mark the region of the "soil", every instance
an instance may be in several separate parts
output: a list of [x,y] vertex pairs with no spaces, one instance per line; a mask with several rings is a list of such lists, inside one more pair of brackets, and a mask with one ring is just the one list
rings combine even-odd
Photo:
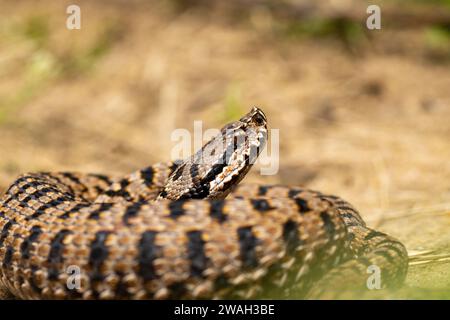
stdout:
[[349,43],[333,35],[323,37],[286,33],[280,23],[266,11],[257,8],[244,17],[231,17],[213,9],[209,12],[197,7],[180,9],[170,1],[91,2],[79,1],[82,17],[80,30],[67,30],[65,9],[69,2],[43,1],[0,2],[0,193],[20,174],[32,171],[75,171],[123,174],[155,162],[168,160],[176,143],[170,140],[173,129],[184,128],[193,132],[193,120],[203,120],[203,128],[217,128],[257,105],[265,111],[271,129],[279,129],[279,169],[276,175],[262,176],[256,166],[244,181],[301,185],[343,197],[358,208],[369,225],[397,237],[407,246],[411,259],[406,285],[410,298],[450,298],[450,78],[448,42],[430,44],[428,29],[411,27],[368,31]]

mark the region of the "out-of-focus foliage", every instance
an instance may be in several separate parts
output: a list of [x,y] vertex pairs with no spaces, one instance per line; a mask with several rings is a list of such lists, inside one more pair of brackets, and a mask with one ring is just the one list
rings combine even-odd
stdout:
[[76,1],[81,9],[81,30],[66,30],[65,2],[50,0],[0,1],[0,191],[5,189],[22,172],[72,170],[123,174],[155,162],[169,160],[173,143],[170,138],[174,128],[192,129],[193,120],[204,120],[204,129],[236,119],[255,104],[267,113],[270,128],[280,129],[280,168],[275,176],[259,176],[257,167],[246,177],[247,182],[299,185],[342,196],[358,208],[369,225],[393,235],[406,244],[411,256],[411,264],[406,286],[410,288],[409,298],[449,298],[450,235],[448,231],[450,164],[449,126],[450,110],[449,0],[381,1],[382,30],[368,30],[365,25],[367,1],[209,0],[183,0]]

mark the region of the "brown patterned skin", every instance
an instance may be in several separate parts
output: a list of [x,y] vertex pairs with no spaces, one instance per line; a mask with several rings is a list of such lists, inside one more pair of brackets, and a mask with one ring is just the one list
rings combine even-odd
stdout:
[[[380,267],[382,284],[386,288],[398,286],[403,282],[407,269],[407,252],[401,243],[387,235],[368,228],[355,209],[340,198],[297,187],[254,185],[239,185],[227,198],[223,199],[243,176],[239,176],[230,184],[212,184],[207,168],[199,183],[177,172],[177,168],[194,164],[190,159],[180,163],[160,163],[118,179],[113,179],[103,175],[62,173],[39,173],[22,175],[7,191],[0,203],[0,286],[17,298],[76,299],[157,299],[180,298],[241,298],[314,297],[335,298],[366,291],[367,267],[374,264]],[[172,191],[166,187],[181,177],[187,179],[188,193],[198,195],[200,187],[204,199],[194,199],[182,196],[177,200],[169,200],[163,195]],[[67,272],[70,265],[80,269],[81,287],[71,289],[67,284],[73,282],[73,277]],[[204,185],[209,182],[208,192],[205,197]],[[241,171],[244,175],[248,170],[249,163]],[[265,128],[265,122],[257,128]]]

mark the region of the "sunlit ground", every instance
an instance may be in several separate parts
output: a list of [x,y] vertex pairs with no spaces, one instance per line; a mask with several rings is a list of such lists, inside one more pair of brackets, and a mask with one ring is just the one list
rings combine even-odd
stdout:
[[[204,120],[204,128],[218,127],[244,113],[255,104],[266,112],[271,128],[280,129],[280,168],[275,176],[261,176],[256,167],[244,181],[302,185],[341,196],[356,205],[369,225],[399,238],[407,247],[411,257],[410,269],[406,284],[407,292],[397,297],[422,298],[450,298],[450,41],[448,1],[382,1],[383,26],[381,30],[370,31],[365,28],[366,6],[362,1],[325,5],[300,18],[260,6],[237,9],[232,5],[206,8],[177,1],[77,1],[82,11],[82,30],[67,30],[65,8],[71,1],[0,1],[0,191],[4,191],[19,173],[31,171],[87,171],[122,174],[155,162],[169,160],[173,145],[169,135],[176,128],[193,129],[193,120]],[[340,18],[340,12],[349,13],[347,18]]]

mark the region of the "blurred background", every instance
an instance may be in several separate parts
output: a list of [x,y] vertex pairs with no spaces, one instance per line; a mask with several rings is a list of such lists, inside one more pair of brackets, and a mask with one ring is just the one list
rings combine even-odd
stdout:
[[[391,234],[407,245],[411,260],[406,286],[411,298],[450,298],[450,1],[373,1],[189,0],[21,1],[0,0],[0,194],[21,173],[32,171],[76,171],[124,174],[155,162],[168,160],[174,144],[169,137],[174,128],[193,130],[193,120],[204,120],[204,128],[216,128],[239,117],[255,105],[260,106],[268,116],[270,128],[280,128],[280,170],[276,176],[261,176],[255,168],[244,181],[301,185],[341,196],[355,205],[369,225]],[[381,30],[367,30],[367,4],[378,4],[381,9]],[[81,7],[81,30],[66,29],[67,6],[72,4]]]

